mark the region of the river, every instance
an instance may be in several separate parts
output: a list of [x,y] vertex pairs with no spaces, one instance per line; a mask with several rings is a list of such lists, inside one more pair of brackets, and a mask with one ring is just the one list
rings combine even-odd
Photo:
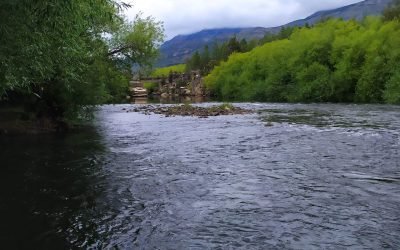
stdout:
[[3,249],[72,249],[76,248],[155,249],[400,249],[400,106],[366,105],[235,104],[241,107],[257,110],[256,114],[213,117],[206,119],[191,117],[166,117],[125,112],[135,105],[102,106],[96,113],[93,128],[67,134],[31,136],[0,136],[0,240]]

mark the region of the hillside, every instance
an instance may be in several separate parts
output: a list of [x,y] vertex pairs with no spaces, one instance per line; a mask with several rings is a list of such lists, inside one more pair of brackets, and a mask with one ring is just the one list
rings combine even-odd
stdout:
[[360,20],[366,16],[373,15],[380,15],[383,11],[389,4],[393,0],[368,0],[339,8],[331,10],[320,11],[304,19],[297,20],[283,26],[303,26],[308,23],[309,24],[313,24],[323,19],[330,18],[330,17],[341,18],[345,20],[354,19]]
[[211,44],[215,41],[219,42],[227,40],[235,34],[239,39],[244,38],[248,39],[261,38],[268,32],[273,33],[277,32],[283,27],[304,26],[306,23],[313,24],[321,20],[331,17],[342,18],[346,20],[354,18],[359,20],[368,15],[380,15],[391,1],[392,0],[366,0],[358,3],[342,7],[336,9],[320,11],[304,19],[294,21],[290,23],[281,26],[268,28],[259,27],[251,28],[232,28],[210,29],[187,35],[179,35],[161,45],[161,56],[156,66],[167,66],[182,63],[197,50],[201,49],[206,45]]
[[227,40],[231,37],[235,35],[240,39],[244,38],[249,39],[258,39],[262,38],[269,29],[260,27],[255,28],[227,28],[215,29],[203,30],[199,32],[187,35],[179,35],[168,41],[163,44],[161,48],[161,57],[158,63],[159,66],[165,66],[183,63],[185,59],[189,57],[197,50],[202,49],[205,45],[209,44],[209,45],[216,41],[217,42],[222,42]]

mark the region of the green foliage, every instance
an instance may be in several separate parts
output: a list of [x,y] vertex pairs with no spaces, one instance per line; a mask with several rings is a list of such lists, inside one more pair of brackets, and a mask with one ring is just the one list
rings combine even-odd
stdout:
[[325,66],[317,62],[315,62],[308,67],[298,72],[297,77],[297,83],[299,92],[293,94],[294,98],[293,101],[312,101],[325,102],[330,100],[331,89],[330,84],[330,73],[329,69]]
[[297,102],[380,102],[399,103],[400,97],[399,77],[400,65],[400,25],[398,21],[383,22],[378,18],[366,18],[362,23],[332,19],[318,24],[311,28],[295,29],[288,39],[272,41],[247,53],[237,54],[232,55],[229,60],[216,67],[206,78],[206,86],[217,96],[224,99],[255,100],[259,101],[282,102],[286,101]]
[[400,20],[400,0],[393,0],[391,5],[386,9],[385,9],[383,14],[383,18],[385,21]]
[[211,59],[208,45],[206,45],[201,55],[200,56],[200,67],[201,67],[203,72],[205,73],[210,71],[211,67],[210,62]]
[[233,37],[228,41],[227,46],[227,51],[229,55],[234,53],[237,52],[241,52],[241,45],[239,41],[237,39],[235,35],[234,37]]
[[[118,61],[106,60],[100,60],[95,61],[89,68],[86,74],[83,82],[91,86],[88,90],[88,93],[81,98],[93,104],[112,103],[117,103],[122,101],[126,98],[129,87],[130,72],[126,69],[115,70],[119,67],[117,66]],[[80,105],[84,105],[86,103],[80,103]],[[84,86],[86,85],[80,84]]]
[[239,41],[236,36],[234,36],[226,42],[219,44],[216,42],[212,45],[211,50],[207,44],[201,52],[197,51],[193,54],[191,58],[186,62],[186,71],[188,72],[192,70],[200,70],[201,74],[205,75],[209,74],[214,67],[218,65],[222,62],[227,60],[229,56],[235,53],[243,52],[247,52],[257,46],[258,42],[257,40],[253,40],[249,42],[245,39]]
[[186,63],[186,71],[188,72],[192,70],[200,70],[202,67],[202,62],[200,54],[197,50],[192,56]]
[[158,57],[159,53],[158,46],[162,43],[164,36],[162,23],[155,21],[155,19],[151,17],[143,18],[139,13],[133,22],[129,22],[125,20],[121,23],[116,31],[112,35],[108,46],[112,48],[109,52],[108,55],[119,58],[123,58],[134,64],[138,64],[140,66],[151,66],[154,61]]
[[186,65],[184,64],[180,64],[171,66],[168,67],[158,68],[153,71],[150,75],[152,77],[168,77],[171,72],[184,73]]
[[400,104],[400,71],[398,71],[390,78],[386,85],[386,87],[384,91],[384,99],[387,103],[394,104]]
[[42,0],[35,1],[21,0],[0,0],[0,96],[19,96],[21,104],[23,102],[40,117],[49,117],[55,120],[63,120],[67,117],[78,116],[85,105],[116,101],[126,95],[131,64],[147,65],[155,58],[158,44],[162,41],[162,25],[151,18],[142,18],[139,14],[133,22],[126,22],[120,13],[121,7],[126,5],[110,0],[78,0],[74,1]]
[[[276,34],[272,33],[267,33],[258,43],[261,45],[277,40],[288,39],[296,29],[299,29],[296,27],[282,27],[279,33]],[[309,25],[307,24],[306,23],[306,27],[309,28]]]
[[155,92],[159,87],[159,84],[154,82],[144,82],[143,84],[145,89],[147,90],[149,94],[151,94]]

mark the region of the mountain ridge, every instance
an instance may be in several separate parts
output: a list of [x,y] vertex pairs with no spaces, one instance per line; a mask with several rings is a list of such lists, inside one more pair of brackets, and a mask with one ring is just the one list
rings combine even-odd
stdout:
[[280,26],[267,28],[263,27],[229,28],[204,29],[198,32],[184,35],[179,35],[164,43],[160,48],[161,56],[157,64],[159,67],[182,63],[196,51],[202,49],[205,45],[209,45],[215,42],[222,42],[226,41],[231,37],[235,35],[240,39],[244,38],[249,39],[261,39],[267,33],[276,33],[285,27],[299,27],[307,24],[312,25],[324,19],[332,17],[337,18],[341,18],[345,20],[354,19],[360,20],[366,16],[373,15],[380,15],[385,8],[393,1],[391,0],[365,0],[360,2],[333,9],[319,11],[303,19],[296,20]]

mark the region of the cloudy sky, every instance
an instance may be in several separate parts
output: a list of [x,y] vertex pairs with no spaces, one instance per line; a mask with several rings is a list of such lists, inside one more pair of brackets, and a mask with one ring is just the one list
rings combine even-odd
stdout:
[[192,33],[203,29],[227,27],[257,27],[255,26],[269,27],[278,26],[300,18],[304,18],[317,11],[334,8],[362,1],[360,0],[194,0],[130,0],[134,7],[127,11],[126,15],[131,19],[139,11],[143,12],[145,16],[152,16],[159,20],[164,22],[167,39],[172,39],[175,35]]

